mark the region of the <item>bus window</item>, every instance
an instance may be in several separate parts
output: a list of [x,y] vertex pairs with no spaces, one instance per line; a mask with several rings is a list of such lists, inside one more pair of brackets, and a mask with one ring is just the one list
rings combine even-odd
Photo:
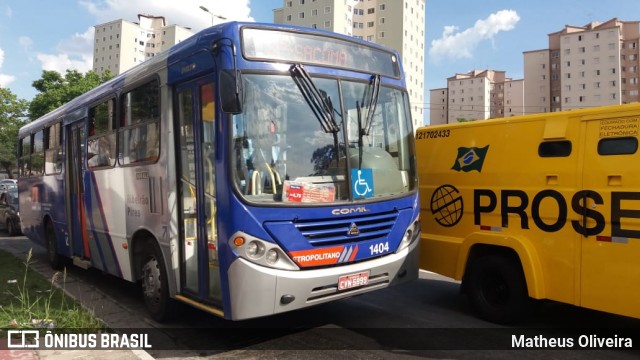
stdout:
[[44,132],[42,129],[33,135],[33,151],[31,157],[31,176],[39,176],[44,174]]
[[[335,133],[325,132],[306,100],[291,76],[279,76],[245,75],[245,108],[242,114],[234,116],[234,150],[237,187],[253,201],[283,201],[283,185],[288,181],[308,184],[330,190],[330,194],[322,199],[326,201],[347,200],[349,195],[346,186],[346,170],[344,166],[345,150],[342,130]],[[337,80],[314,79],[315,84],[327,99],[333,99],[334,106],[339,106],[340,98]],[[342,123],[340,107],[334,109],[337,122]],[[342,159],[343,166],[339,166],[338,158]]]
[[201,99],[201,112],[203,144],[202,154],[204,161],[205,190],[209,195],[215,196],[215,189],[214,185],[215,177],[213,162],[214,164],[215,134],[215,112],[214,91],[213,84],[207,84],[200,87]]
[[119,160],[122,165],[145,162],[154,162],[158,159],[160,143],[159,145],[160,98],[159,81],[153,80],[129,92],[125,93],[122,97],[122,120],[121,127],[119,131]]
[[89,110],[89,121],[88,126],[89,136],[88,141],[87,164],[90,169],[101,167],[111,167],[115,165],[116,140],[114,131],[115,107],[115,99],[111,99],[94,107]]
[[61,132],[61,121],[45,128],[45,174],[49,175],[62,173],[62,152],[61,139],[62,141]]
[[18,171],[20,177],[26,177],[30,176],[30,166],[31,144],[31,135],[27,135],[20,140],[20,149],[19,167]]
[[[347,131],[349,142],[349,157],[353,167],[372,169],[374,188],[373,196],[387,196],[406,192],[414,187],[415,170],[411,164],[412,132],[403,120],[409,116],[408,101],[401,92],[387,87],[380,87],[377,103],[373,108],[369,108],[370,103],[369,98],[372,84],[343,82],[344,100],[347,113]],[[366,119],[370,111],[370,120]]]

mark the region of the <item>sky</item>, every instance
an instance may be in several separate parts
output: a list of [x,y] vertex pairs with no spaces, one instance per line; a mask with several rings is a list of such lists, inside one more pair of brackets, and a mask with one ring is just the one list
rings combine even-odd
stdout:
[[[64,74],[66,69],[75,69],[84,73],[92,68],[93,26],[118,19],[137,21],[137,14],[141,13],[165,17],[168,23],[189,27],[196,31],[211,25],[212,16],[198,8],[202,5],[229,20],[273,22],[273,9],[283,6],[284,0],[23,0],[0,0],[0,86],[8,88],[20,98],[31,100],[36,93],[30,84],[41,77],[42,70],[54,70]],[[548,34],[561,30],[567,25],[583,26],[591,22],[602,22],[615,18],[626,21],[640,21],[640,0],[426,0],[425,53],[425,113],[429,107],[428,89],[446,87],[446,79],[458,73],[488,69],[506,71],[508,77],[520,80],[523,76],[523,52],[548,48]],[[401,0],[387,0],[390,5]]]

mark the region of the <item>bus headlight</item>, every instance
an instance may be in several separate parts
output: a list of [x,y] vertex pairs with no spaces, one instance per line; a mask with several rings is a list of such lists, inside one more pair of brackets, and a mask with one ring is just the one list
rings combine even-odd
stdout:
[[238,232],[232,236],[232,240],[229,244],[236,255],[255,264],[272,268],[287,270],[299,270],[299,268],[286,254],[278,245],[252,236],[242,232]]
[[264,245],[263,245],[257,241],[253,240],[255,241],[250,241],[246,246],[246,254],[251,258],[256,259],[260,257],[264,254],[264,249],[265,249]]
[[278,263],[277,262],[279,258],[278,252],[274,249],[270,249],[267,253],[266,255],[266,259],[267,263],[273,265],[273,264]]
[[412,223],[406,230],[402,240],[396,252],[401,251],[406,248],[411,244],[417,239],[419,238],[420,234],[420,223],[417,217]]

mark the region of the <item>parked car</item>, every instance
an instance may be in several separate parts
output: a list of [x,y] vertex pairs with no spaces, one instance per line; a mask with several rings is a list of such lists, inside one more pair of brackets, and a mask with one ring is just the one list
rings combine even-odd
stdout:
[[3,191],[15,188],[16,190],[17,188],[17,180],[13,179],[3,179],[1,180],[0,181],[0,191]]
[[18,192],[17,187],[6,189],[0,193],[0,226],[6,230],[11,237],[21,233],[21,224],[19,214]]

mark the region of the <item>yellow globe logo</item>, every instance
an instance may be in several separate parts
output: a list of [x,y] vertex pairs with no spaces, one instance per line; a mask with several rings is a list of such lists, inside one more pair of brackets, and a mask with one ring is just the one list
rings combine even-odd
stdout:
[[463,200],[459,193],[458,189],[451,185],[443,185],[435,190],[431,198],[431,211],[434,216],[435,221],[439,224],[445,227],[451,227],[457,224],[463,216]]

